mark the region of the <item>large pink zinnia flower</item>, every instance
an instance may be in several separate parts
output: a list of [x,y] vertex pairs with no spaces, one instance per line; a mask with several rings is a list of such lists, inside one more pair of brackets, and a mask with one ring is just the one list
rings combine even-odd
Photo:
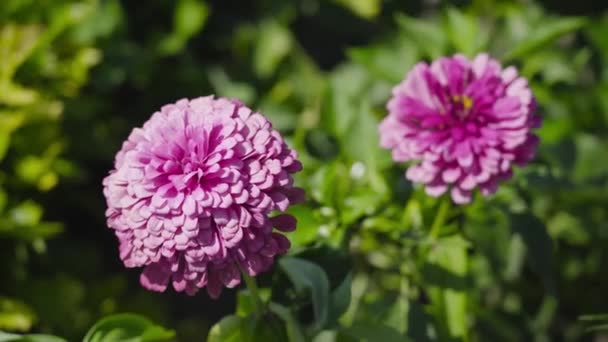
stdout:
[[120,242],[120,256],[127,267],[145,267],[140,279],[142,285],[151,290],[163,292],[171,281],[174,289],[192,294],[205,286],[212,297],[218,297],[223,286],[231,288],[240,283],[240,269],[253,276],[269,268],[276,254],[285,252],[289,247],[289,241],[281,234],[273,231],[273,227],[284,232],[295,229],[295,218],[286,214],[268,217],[273,210],[285,211],[290,204],[303,197],[302,190],[294,188],[291,174],[301,169],[296,152],[287,147],[280,134],[273,129],[269,121],[237,101],[209,96],[190,100],[185,99],[165,106],[157,112],[140,128],[135,128],[116,156],[115,167],[103,181],[108,208],[106,214],[109,226],[113,229]]
[[534,157],[539,140],[530,129],[540,127],[541,119],[534,114],[536,103],[525,78],[520,77],[513,66],[503,70],[500,64],[486,54],[480,54],[471,61],[461,55],[441,58],[431,64],[419,63],[410,71],[405,80],[393,89],[393,95],[388,104],[389,114],[379,126],[382,147],[391,149],[394,161],[413,161],[406,174],[407,178],[414,182],[425,184],[425,191],[432,196],[440,196],[451,188],[451,196],[454,202],[461,204],[470,202],[473,189],[479,188],[484,196],[496,192],[498,183],[511,177],[513,164],[523,166]]

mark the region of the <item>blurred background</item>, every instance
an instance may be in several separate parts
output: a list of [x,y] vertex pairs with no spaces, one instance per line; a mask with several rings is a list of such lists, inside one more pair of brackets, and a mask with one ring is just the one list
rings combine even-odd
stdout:
[[[76,342],[98,317],[118,312],[139,312],[177,331],[178,341],[201,341],[215,322],[235,310],[237,290],[226,290],[216,302],[202,292],[193,298],[171,292],[160,294],[144,291],[138,284],[139,270],[126,270],[118,258],[117,244],[112,231],[106,228],[101,180],[112,167],[114,155],[133,127],[140,126],[158,107],[181,98],[213,94],[236,97],[267,115],[300,153],[305,168],[296,181],[308,191],[310,201],[291,210],[299,219],[299,230],[291,235],[293,253],[318,263],[327,273],[333,289],[351,272],[352,298],[340,323],[383,322],[415,341],[433,340],[432,325],[460,326],[472,341],[557,341],[602,340],[602,331],[587,331],[581,315],[608,313],[608,4],[601,1],[397,0],[121,0],[1,0],[0,5],[0,330],[55,333]],[[460,231],[465,238],[447,237],[443,256],[429,263],[417,252],[425,240],[424,234],[436,213],[437,202],[403,179],[404,165],[393,165],[388,152],[379,149],[376,128],[392,88],[415,62],[457,52],[470,56],[486,50],[506,64],[515,64],[529,80],[539,102],[544,124],[539,131],[542,141],[538,158],[489,200],[477,198],[473,204],[451,215],[447,231]],[[284,274],[276,270],[259,277],[262,287],[273,288],[272,297],[287,304],[302,300],[299,320],[311,319],[310,304],[288,290]],[[434,289],[453,289],[444,304],[462,311],[441,315],[436,309]],[[441,267],[444,259],[457,260],[461,254],[468,257],[461,273],[453,274]]]

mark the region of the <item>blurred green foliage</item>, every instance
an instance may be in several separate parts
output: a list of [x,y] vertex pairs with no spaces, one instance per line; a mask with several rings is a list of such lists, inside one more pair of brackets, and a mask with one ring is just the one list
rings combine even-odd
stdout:
[[[607,310],[608,258],[608,11],[598,2],[475,0],[471,1],[327,0],[149,0],[4,0],[0,2],[0,271],[0,329],[16,333],[0,335],[0,341],[19,340],[21,333],[55,334],[78,341],[100,317],[120,312],[136,312],[173,328],[179,341],[223,341],[276,340],[280,336],[291,341],[452,341],[578,341],[601,336]],[[140,125],[163,103],[212,93],[241,99],[268,116],[300,154],[305,168],[296,181],[307,189],[309,202],[289,209],[298,218],[299,230],[290,234],[292,252],[258,280],[268,312],[256,317],[249,291],[225,291],[220,300],[212,302],[204,293],[192,298],[172,293],[152,294],[138,287],[138,270],[125,270],[118,259],[116,241],[105,225],[101,180],[112,165],[113,156],[132,128]],[[459,52],[470,56],[485,50],[505,62],[519,67],[536,93],[544,123],[539,133],[543,141],[537,159],[490,199],[479,198],[462,209],[446,206],[403,179],[404,166],[392,164],[389,153],[379,148],[377,130],[391,89],[417,61]],[[138,316],[124,316],[98,322],[88,340],[110,341],[158,334],[158,340],[171,339],[172,333]]]

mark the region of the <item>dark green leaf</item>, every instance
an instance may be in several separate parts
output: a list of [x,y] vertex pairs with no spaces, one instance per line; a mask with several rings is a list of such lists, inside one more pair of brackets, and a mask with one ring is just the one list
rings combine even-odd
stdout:
[[356,339],[357,341],[368,342],[382,341],[383,342],[406,342],[410,340],[397,331],[383,324],[377,324],[361,321],[363,322],[355,322],[351,327],[340,329],[340,333]]
[[279,262],[282,269],[294,285],[297,292],[309,291],[311,297],[314,311],[315,323],[312,330],[320,329],[327,323],[329,312],[330,292],[329,281],[325,272],[322,268],[315,264],[305,260],[291,257],[284,257]]
[[532,214],[515,214],[511,216],[511,228],[513,233],[521,237],[526,248],[527,257],[527,261],[532,269],[542,280],[545,286],[550,293],[555,293],[555,289],[553,267],[553,250],[552,241],[546,230],[545,224]]
[[279,304],[275,303],[269,303],[269,310],[275,314],[285,322],[285,326],[289,342],[305,342],[306,340],[303,333],[301,328],[296,320],[293,316],[289,309]]
[[349,273],[344,279],[340,285],[331,293],[331,302],[329,312],[329,316],[328,320],[331,324],[331,322],[336,322],[348,308],[351,301],[352,273]]

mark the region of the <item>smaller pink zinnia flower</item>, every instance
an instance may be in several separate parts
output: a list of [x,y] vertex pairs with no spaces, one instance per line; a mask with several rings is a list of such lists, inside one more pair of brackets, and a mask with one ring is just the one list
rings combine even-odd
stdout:
[[223,287],[233,288],[239,284],[241,270],[253,277],[271,266],[276,255],[286,252],[291,244],[279,231],[295,230],[296,220],[292,215],[284,214],[269,217],[275,211],[285,211],[293,202],[303,199],[303,191],[293,186],[292,174],[302,169],[296,152],[288,147],[281,136],[262,115],[253,111],[238,101],[209,96],[190,100],[184,99],[162,107],[140,128],[134,129],[115,158],[115,167],[103,181],[105,195],[108,207],[106,214],[109,227],[114,230],[120,244],[120,256],[126,267],[145,267],[139,280],[146,289],[163,292],[170,283],[175,290],[194,294],[201,288],[206,288],[211,297],[218,297]]
[[536,102],[525,78],[519,76],[515,67],[502,68],[499,62],[483,53],[470,60],[461,55],[441,58],[431,64],[417,63],[402,82],[393,89],[393,95],[387,106],[389,113],[379,127],[381,146],[392,150],[393,159],[400,162],[413,161],[405,176],[413,182],[425,184],[426,194],[437,197],[450,190],[453,201],[459,204],[470,203],[473,190],[478,187],[485,196],[495,192],[499,183],[512,177],[512,165],[524,166],[534,157],[539,141],[538,137],[532,134],[531,130],[540,126],[541,118],[534,114]]

